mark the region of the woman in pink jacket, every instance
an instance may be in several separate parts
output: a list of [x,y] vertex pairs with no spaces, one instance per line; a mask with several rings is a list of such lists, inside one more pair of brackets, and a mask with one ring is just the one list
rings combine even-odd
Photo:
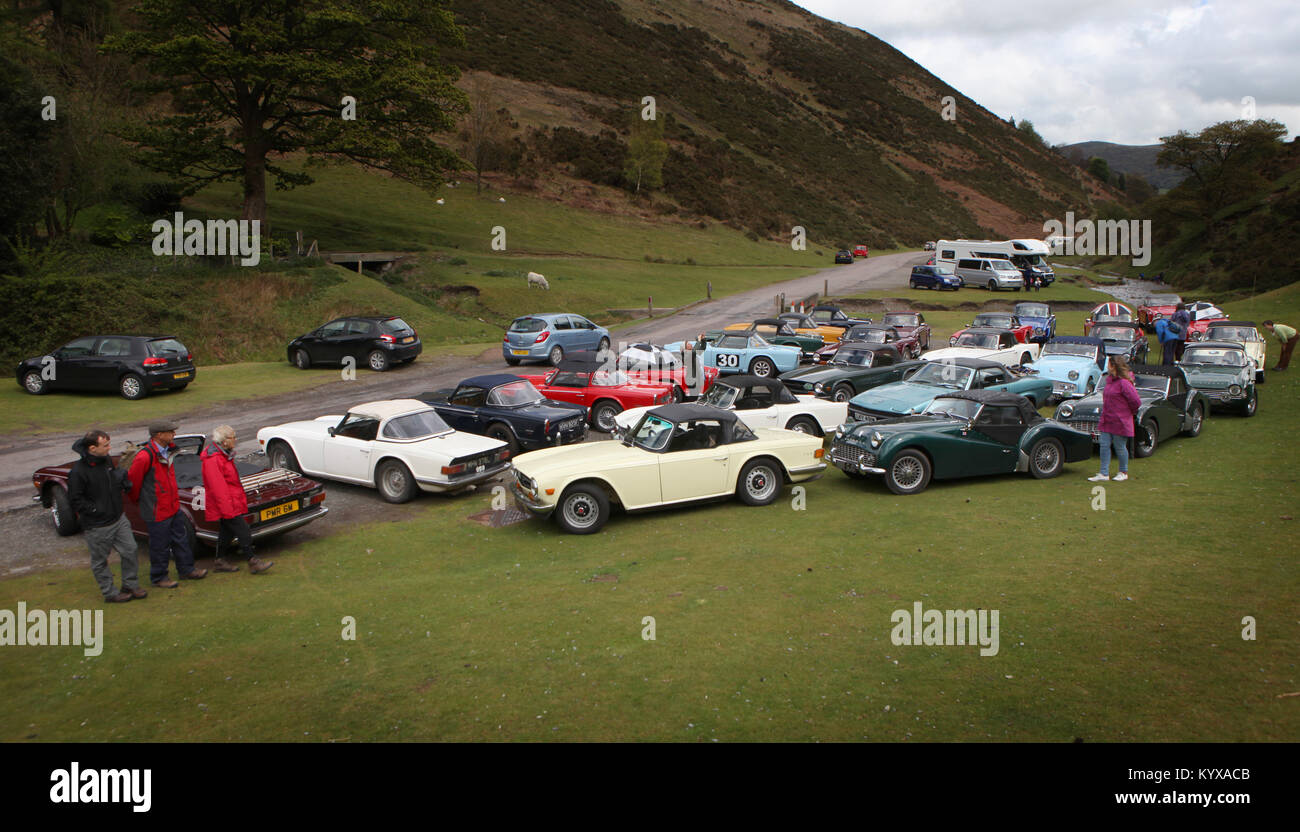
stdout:
[[1100,473],[1088,479],[1095,482],[1110,480],[1109,471],[1112,446],[1119,460],[1119,471],[1114,479],[1118,482],[1128,480],[1128,440],[1134,436],[1134,428],[1136,415],[1141,405],[1141,401],[1132,382],[1133,374],[1122,356],[1111,356],[1109,366],[1109,372],[1102,391],[1103,401],[1099,423]]
[[201,454],[205,504],[205,519],[218,522],[219,528],[214,569],[218,572],[238,572],[238,568],[222,558],[222,552],[238,539],[243,556],[247,559],[251,573],[258,574],[270,568],[274,563],[260,560],[253,555],[251,531],[243,517],[248,511],[246,494],[233,459],[236,437],[234,429],[227,425],[221,425],[214,430],[209,444]]

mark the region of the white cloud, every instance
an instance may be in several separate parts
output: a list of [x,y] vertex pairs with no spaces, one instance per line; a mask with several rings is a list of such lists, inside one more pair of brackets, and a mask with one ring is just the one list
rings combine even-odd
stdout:
[[796,0],[811,12],[875,34],[999,116],[1030,119],[1051,144],[1098,139],[1127,144],[1152,144],[1180,129],[1195,131],[1214,122],[1243,117],[1242,98],[1253,96],[1257,116],[1286,123],[1293,137],[1300,126],[1300,18],[1294,0],[1168,0],[1134,5],[1126,0],[1098,0],[1084,5],[1063,0],[1043,0],[1032,5],[1010,0],[964,3],[953,0]]

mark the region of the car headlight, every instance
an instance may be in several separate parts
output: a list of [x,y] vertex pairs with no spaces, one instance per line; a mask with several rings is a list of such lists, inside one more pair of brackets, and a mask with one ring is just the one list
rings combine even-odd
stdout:
[[871,448],[875,449],[879,447],[884,437],[878,430],[872,433],[870,440],[870,444]]
[[955,337],[950,337],[950,346],[955,346],[957,342],[957,338]]
[[1242,391],[1242,386],[1234,384],[1229,387],[1229,393],[1234,396],[1240,395]]
[[1062,405],[1058,410],[1059,415],[1063,418],[1068,418],[1073,415],[1074,410],[1073,405],[1067,403]]
[[836,440],[842,439],[845,434],[844,424],[841,424],[836,427],[834,435]]
[[1068,373],[1068,379],[1072,381],[1077,380],[1079,376],[1078,370],[1070,370]]
[[1202,340],[1204,337],[1204,333],[1199,331],[1191,333],[1194,340]]
[[825,383],[817,383],[815,386],[811,385],[813,389],[816,394],[822,394],[826,392],[827,388]]
[[1041,327],[1035,327],[1033,331],[1035,335],[1040,335],[1044,334],[1044,329]]

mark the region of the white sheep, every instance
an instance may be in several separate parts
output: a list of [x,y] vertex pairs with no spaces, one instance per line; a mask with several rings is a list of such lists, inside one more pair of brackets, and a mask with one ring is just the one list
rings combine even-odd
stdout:
[[530,271],[527,276],[527,285],[529,289],[536,285],[543,289],[549,290],[549,285],[545,277],[541,274]]
[[507,200],[503,197],[500,197],[498,200],[499,203],[505,203],[506,201]]
[[440,198],[436,200],[436,204],[440,205],[444,205],[445,204],[445,200],[444,198]]

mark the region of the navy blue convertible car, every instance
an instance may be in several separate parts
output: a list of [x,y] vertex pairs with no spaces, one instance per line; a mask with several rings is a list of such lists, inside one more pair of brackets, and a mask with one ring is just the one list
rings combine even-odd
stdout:
[[527,380],[512,374],[494,374],[473,377],[461,381],[457,387],[420,394],[417,398],[432,406],[449,426],[456,430],[487,436],[506,442],[512,453],[578,442],[585,438],[587,427],[587,409],[581,405],[547,399]]

